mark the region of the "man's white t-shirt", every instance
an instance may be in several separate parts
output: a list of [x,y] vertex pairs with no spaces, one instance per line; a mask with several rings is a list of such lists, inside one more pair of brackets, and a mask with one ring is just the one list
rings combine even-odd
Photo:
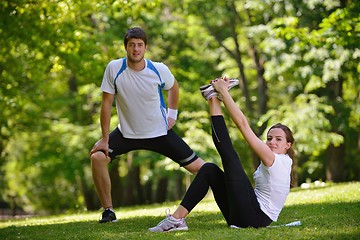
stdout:
[[[116,84],[117,93],[115,97],[116,105],[119,121],[118,127],[123,136],[127,138],[137,139],[152,138],[165,135],[167,134],[167,122],[165,110],[161,106],[161,101],[160,97],[161,89],[159,86],[161,83],[157,74],[148,66],[147,61],[145,61],[146,65],[144,69],[140,71],[134,71],[127,66],[125,70],[117,77]],[[124,59],[118,59],[110,62],[107,66],[105,70],[101,86],[101,90],[111,94],[115,94],[114,80],[122,65]],[[162,81],[164,85],[162,89],[168,90],[173,86],[175,79],[169,68],[165,64],[157,62],[152,62],[159,73]]]
[[273,221],[277,221],[279,215],[284,205],[286,199],[290,191],[290,186],[291,176],[290,178],[292,163],[292,159],[286,154],[275,154],[274,152],[275,156],[274,164],[270,167],[266,167],[262,162],[257,169],[254,174],[255,186],[255,193],[259,202],[261,210],[270,217]]

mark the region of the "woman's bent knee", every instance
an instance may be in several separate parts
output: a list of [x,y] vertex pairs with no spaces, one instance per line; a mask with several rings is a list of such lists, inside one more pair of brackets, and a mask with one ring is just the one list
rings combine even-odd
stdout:
[[199,171],[210,172],[216,172],[223,171],[214,163],[210,162],[206,162],[201,168]]

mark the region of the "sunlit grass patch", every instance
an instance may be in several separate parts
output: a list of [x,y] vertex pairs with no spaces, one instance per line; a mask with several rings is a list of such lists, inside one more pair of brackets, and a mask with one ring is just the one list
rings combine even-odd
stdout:
[[227,225],[211,195],[199,204],[193,211],[186,220],[190,231],[163,233],[151,233],[146,230],[154,226],[165,217],[165,211],[168,207],[173,213],[180,201],[160,204],[120,208],[116,210],[119,222],[106,224],[99,224],[100,211],[51,216],[33,217],[25,219],[4,220],[0,221],[0,239],[91,239],[170,239],[174,238],[189,239],[298,239],[360,239],[360,182],[333,184],[305,189],[300,188],[292,189],[277,223],[272,223],[272,227],[295,221],[301,221],[302,225],[295,227],[283,227],[255,229],[251,228],[243,229],[230,229]]

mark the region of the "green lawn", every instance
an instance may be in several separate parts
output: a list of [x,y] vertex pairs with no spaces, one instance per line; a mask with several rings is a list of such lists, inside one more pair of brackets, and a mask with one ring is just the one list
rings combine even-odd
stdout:
[[227,227],[223,218],[211,196],[196,207],[187,219],[189,231],[162,233],[148,233],[147,228],[155,225],[165,217],[165,208],[175,209],[177,202],[167,203],[159,205],[150,205],[117,209],[117,216],[120,220],[116,223],[101,224],[97,223],[101,212],[89,212],[76,214],[41,217],[36,217],[25,219],[0,221],[0,239],[34,239],[38,240],[43,239],[133,239],[171,239],[177,237],[181,239],[302,239],[360,239],[360,181],[355,183],[333,184],[328,184],[323,187],[306,189],[297,188],[292,190],[277,223],[271,225],[278,225],[300,220],[303,225],[295,227],[285,227],[254,229],[231,229]]

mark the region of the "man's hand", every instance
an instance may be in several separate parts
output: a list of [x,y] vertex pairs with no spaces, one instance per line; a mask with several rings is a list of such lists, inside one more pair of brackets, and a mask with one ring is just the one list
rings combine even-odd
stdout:
[[103,138],[101,139],[95,143],[91,151],[90,152],[90,156],[94,153],[98,151],[103,151],[105,154],[107,158],[108,156],[108,147],[109,149],[108,140]]
[[167,115],[168,126],[168,130],[169,130],[175,125],[177,117],[178,111],[179,110],[175,109],[168,108]]
[[176,120],[170,117],[167,118],[168,122],[168,130],[169,130],[175,125],[176,121]]

